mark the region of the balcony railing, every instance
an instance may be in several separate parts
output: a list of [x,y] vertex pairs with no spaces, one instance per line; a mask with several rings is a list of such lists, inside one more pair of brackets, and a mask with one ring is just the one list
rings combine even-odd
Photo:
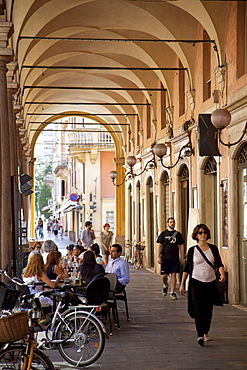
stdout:
[[93,147],[106,148],[113,148],[114,144],[114,142],[111,136],[108,132],[104,131],[100,132],[96,131],[98,132],[78,131],[71,133],[69,133],[69,142],[70,146],[76,145],[77,146]]

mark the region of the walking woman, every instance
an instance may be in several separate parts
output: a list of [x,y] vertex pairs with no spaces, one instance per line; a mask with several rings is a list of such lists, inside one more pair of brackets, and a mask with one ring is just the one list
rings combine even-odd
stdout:
[[110,248],[112,244],[113,234],[110,230],[109,232],[110,227],[109,223],[107,223],[103,226],[104,232],[103,230],[100,234],[100,243],[102,247],[102,252],[104,259],[105,265],[109,264],[108,263],[109,256],[110,252]]
[[226,279],[224,269],[218,249],[215,245],[207,243],[207,240],[211,238],[210,231],[205,224],[199,224],[194,229],[192,235],[192,239],[197,241],[197,245],[190,248],[187,255],[187,260],[182,277],[180,288],[180,293],[184,294],[186,280],[189,274],[190,276],[188,291],[188,310],[189,314],[195,321],[196,328],[198,337],[197,341],[199,345],[204,346],[204,342],[211,340],[208,335],[211,324],[213,309],[213,305],[219,306],[223,306],[218,293],[215,269],[219,269],[220,276],[219,281],[223,283]]

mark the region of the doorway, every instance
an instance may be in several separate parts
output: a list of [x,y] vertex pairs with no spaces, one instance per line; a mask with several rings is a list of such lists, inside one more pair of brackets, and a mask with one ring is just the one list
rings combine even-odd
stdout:
[[148,191],[147,192],[147,225],[147,231],[149,251],[149,263],[151,268],[154,268],[154,206],[153,191],[154,193],[153,181],[152,177],[149,177],[147,181],[147,187]]
[[242,147],[239,154],[237,159],[238,163],[238,192],[239,206],[238,204],[239,212],[239,260],[240,292],[240,303],[247,304],[247,142]]
[[179,174],[181,194],[181,227],[181,232],[185,241],[185,252],[186,250],[186,245],[188,230],[188,226],[189,206],[189,171],[188,167],[184,164],[181,169]]

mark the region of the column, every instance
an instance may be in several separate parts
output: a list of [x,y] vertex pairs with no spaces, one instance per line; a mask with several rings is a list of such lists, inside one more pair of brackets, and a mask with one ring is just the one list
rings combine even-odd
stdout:
[[15,121],[16,119],[14,109],[14,100],[13,98],[18,89],[18,85],[17,82],[14,82],[14,75],[17,68],[17,64],[16,62],[12,62],[7,64],[8,71],[7,74],[7,90],[8,106],[9,128],[10,148],[11,146],[10,155],[10,170],[11,176],[17,176],[17,148],[16,127]]
[[10,147],[9,126],[8,111],[7,88],[6,72],[7,72],[6,64],[12,60],[13,51],[11,48],[7,48],[7,43],[12,27],[12,23],[8,22],[0,22],[0,102],[1,100],[0,109],[0,132],[1,152],[0,150],[1,158],[1,170],[0,168],[1,177],[0,216],[0,228],[1,236],[0,234],[1,256],[1,268],[3,268],[7,265],[10,265],[11,259],[11,245],[12,247],[11,238],[12,221],[11,206],[11,187],[10,164]]
[[[123,244],[125,237],[124,238],[125,232],[125,184],[121,186],[116,187],[116,208],[115,223],[115,227],[116,243]],[[124,180],[125,171],[123,167],[123,165],[125,162],[124,158],[115,158],[114,160],[116,164],[116,170],[118,174],[117,178],[115,181],[116,183],[120,183]]]
[[[29,219],[28,228],[28,234],[30,238],[35,238],[35,192],[30,195]],[[28,158],[29,164],[29,174],[33,179],[30,183],[34,184],[34,179],[35,175],[34,166],[36,159],[37,158],[30,158],[32,157]]]

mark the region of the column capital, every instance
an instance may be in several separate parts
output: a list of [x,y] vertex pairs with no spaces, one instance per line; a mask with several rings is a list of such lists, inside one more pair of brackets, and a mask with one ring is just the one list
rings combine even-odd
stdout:
[[24,122],[24,119],[19,118],[17,119],[16,120],[16,126],[18,129],[22,127]]
[[7,96],[13,98],[13,95],[17,92],[19,85],[17,82],[7,82]]
[[31,157],[27,157],[27,160],[30,165],[34,165],[34,164],[36,160],[36,158],[29,156]]
[[8,71],[7,72],[7,81],[12,81],[14,77],[14,75],[17,69],[18,65],[18,63],[13,61],[9,63],[8,63],[6,67],[7,67]]
[[15,115],[21,112],[23,108],[21,105],[22,104],[14,104],[13,107],[14,113]]
[[[7,68],[6,65],[12,60],[13,56],[13,49],[11,48],[1,48],[0,46],[0,72],[1,70],[5,73],[7,72]],[[1,45],[1,41],[0,43]]]
[[114,158],[114,162],[116,165],[117,166],[123,166],[125,163],[125,158],[123,157],[119,158]]
[[4,48],[8,45],[7,44],[9,38],[13,33],[13,23],[11,22],[0,22],[0,49],[3,48]]

